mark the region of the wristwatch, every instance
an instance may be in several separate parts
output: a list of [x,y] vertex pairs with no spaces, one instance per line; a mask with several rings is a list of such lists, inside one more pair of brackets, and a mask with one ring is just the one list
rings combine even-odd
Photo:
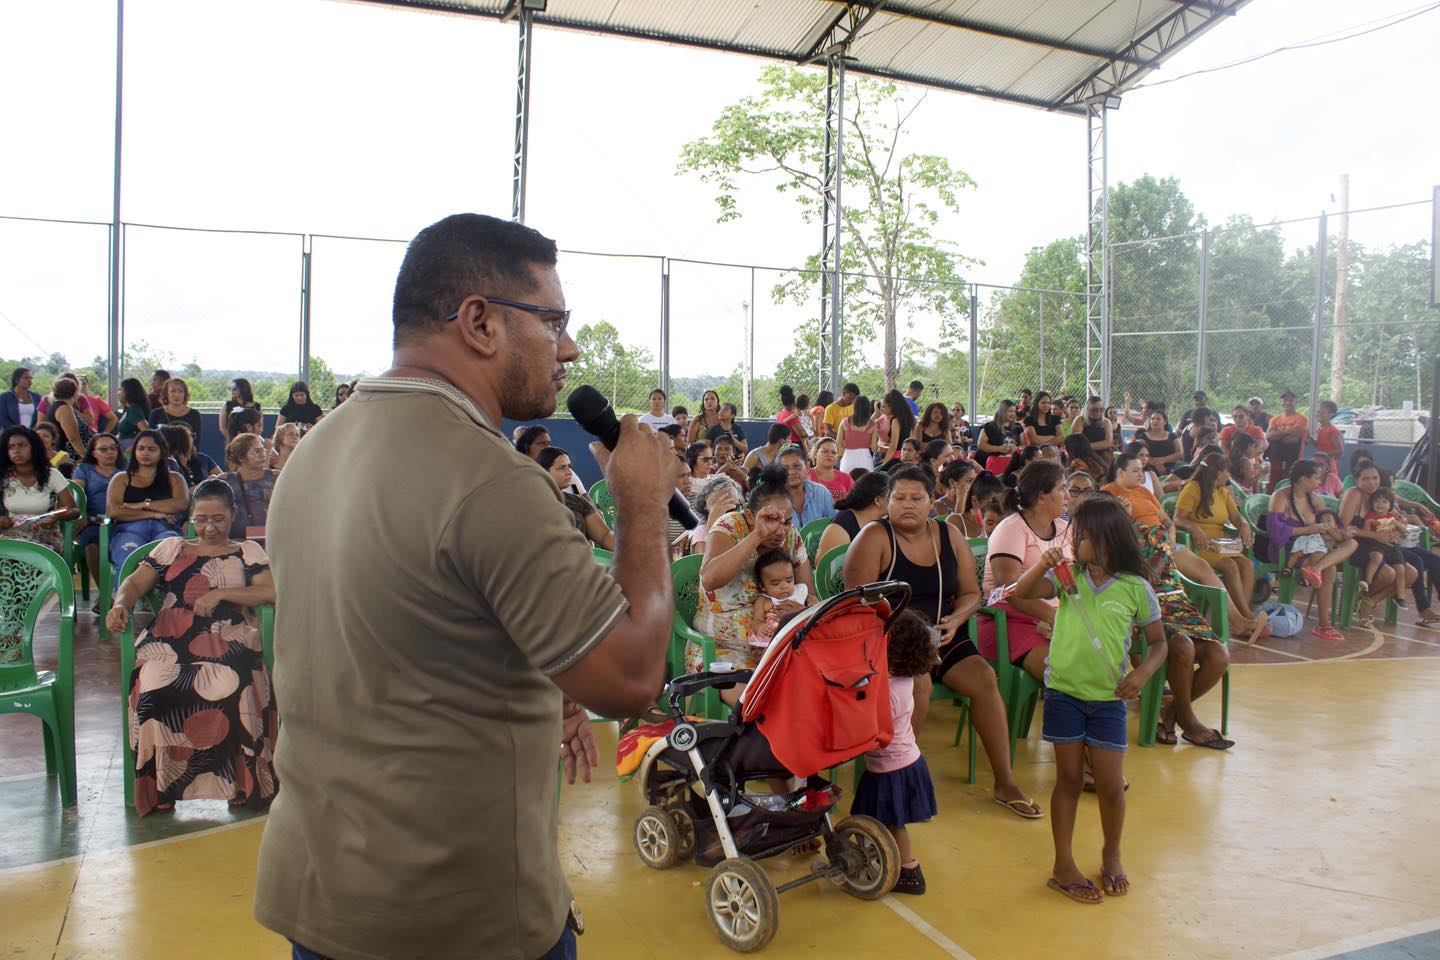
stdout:
[[151,508],[152,500],[148,498],[144,502],[144,508],[148,510]]

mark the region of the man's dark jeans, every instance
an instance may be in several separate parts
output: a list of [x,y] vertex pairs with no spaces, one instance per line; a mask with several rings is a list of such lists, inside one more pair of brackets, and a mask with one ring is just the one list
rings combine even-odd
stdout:
[[[577,960],[577,946],[576,937],[572,930],[567,925],[555,946],[538,960]],[[331,960],[329,958],[311,951],[299,944],[292,941],[292,960]]]

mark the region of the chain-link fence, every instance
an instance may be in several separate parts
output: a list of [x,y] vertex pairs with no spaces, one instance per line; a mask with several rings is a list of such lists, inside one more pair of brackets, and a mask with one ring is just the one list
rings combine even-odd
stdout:
[[[1440,353],[1440,313],[1429,302],[1431,200],[1350,213],[1342,264],[1339,216],[1257,225],[1242,217],[1203,231],[1112,244],[1110,259],[1111,403],[1161,401],[1182,410],[1198,385],[1221,412],[1258,394],[1273,410],[1287,388],[1309,409],[1312,391],[1354,407],[1428,407],[1432,359]],[[184,373],[198,401],[222,399],[230,377],[247,375],[264,401],[282,402],[290,380],[308,366],[316,398],[331,403],[336,383],[387,368],[391,353],[390,299],[405,242],[396,240],[125,225],[122,257],[123,375],[145,379],[156,366]],[[642,411],[653,388],[668,383],[670,404],[698,411],[704,391],[713,389],[743,417],[768,418],[778,410],[781,383],[813,401],[822,384],[821,278],[813,269],[564,251],[560,265],[581,356],[571,369],[571,383],[594,383],[622,410]],[[999,286],[972,281],[948,285],[847,273],[841,328],[841,370],[872,399],[917,380],[925,385],[924,400],[975,405],[981,417],[1024,388],[1078,397],[1094,391],[1096,339],[1086,337],[1085,266],[1078,247],[1061,257],[1052,288]],[[35,366],[40,387],[63,368],[88,369],[107,377],[108,224],[0,218],[0,364]]]

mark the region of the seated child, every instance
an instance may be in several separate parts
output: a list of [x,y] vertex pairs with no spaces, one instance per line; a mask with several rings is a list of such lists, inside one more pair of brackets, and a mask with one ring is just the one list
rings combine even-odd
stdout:
[[906,824],[926,822],[936,816],[937,806],[931,775],[917,744],[912,719],[915,708],[914,677],[926,674],[938,663],[938,633],[913,612],[905,610],[891,623],[888,647],[890,678],[890,696],[894,733],[891,743],[865,754],[865,768],[855,792],[850,814],[870,816],[886,826],[894,837],[901,855],[901,871],[892,893],[921,895],[927,887],[918,861],[913,855]]
[[[1403,536],[1406,529],[1406,521],[1396,510],[1396,500],[1392,490],[1382,487],[1368,496],[1363,520],[1368,530],[1380,532],[1398,529]],[[1399,546],[1375,542],[1368,557],[1364,580],[1366,584],[1372,582],[1382,563],[1389,563],[1396,572],[1394,600],[1398,606],[1405,607],[1404,594],[1405,577],[1403,571],[1405,560]]]
[[1318,513],[1316,519],[1325,528],[1323,532],[1296,536],[1289,545],[1289,553],[1286,566],[1279,572],[1283,576],[1292,576],[1297,569],[1313,590],[1322,586],[1322,575],[1314,566],[1327,554],[1336,548],[1343,539],[1338,517],[1333,511],[1323,510]]
[[794,566],[787,554],[776,548],[760,554],[755,563],[755,573],[761,592],[754,604],[750,629],[750,644],[760,648],[767,647],[777,632],[781,618],[812,604],[815,598],[809,598],[806,584],[796,582]]

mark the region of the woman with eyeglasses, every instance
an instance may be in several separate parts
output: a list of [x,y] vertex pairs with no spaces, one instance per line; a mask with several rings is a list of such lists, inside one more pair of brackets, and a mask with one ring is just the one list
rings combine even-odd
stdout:
[[[121,444],[115,435],[102,432],[92,437],[82,462],[77,466],[72,479],[84,488],[87,501],[87,514],[79,528],[77,542],[84,547],[87,566],[90,571],[99,572],[99,525],[105,515],[109,484],[115,475],[124,470],[126,463]],[[140,386],[138,380],[132,382]]]
[[231,487],[234,504],[234,522],[229,535],[234,539],[264,540],[269,507],[278,473],[270,468],[270,455],[260,437],[254,434],[241,434],[228,444],[226,450],[227,464],[231,470],[221,477]]
[[255,401],[252,387],[247,378],[236,378],[229,383],[231,398],[225,402],[219,422],[222,435],[228,444],[233,438],[229,428],[230,415],[238,409],[253,410],[263,417],[263,408],[261,404]]
[[[765,648],[751,644],[751,630],[755,603],[763,592],[754,566],[757,556],[770,550],[782,551],[795,567],[796,594],[778,604],[777,614],[781,617],[816,602],[810,559],[793,521],[787,471],[777,464],[765,467],[745,506],[715,520],[708,530],[699,586],[707,594],[697,606],[693,621],[694,630],[716,638],[716,658],[730,662],[737,669],[752,669]],[[685,651],[687,669],[696,672],[707,668],[700,648],[692,643]],[[721,695],[732,703],[737,692],[728,691]]]

